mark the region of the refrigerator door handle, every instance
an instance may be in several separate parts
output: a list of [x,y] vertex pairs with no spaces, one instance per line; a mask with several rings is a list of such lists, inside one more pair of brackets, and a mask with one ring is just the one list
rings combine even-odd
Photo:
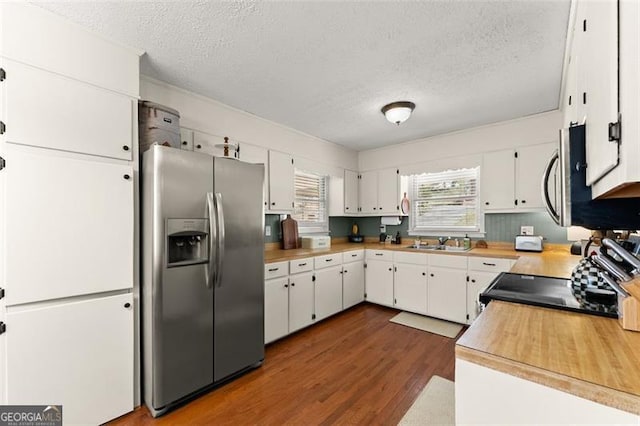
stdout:
[[209,239],[209,261],[205,268],[206,280],[206,287],[210,289],[213,288],[213,283],[215,279],[215,272],[214,257],[217,257],[217,253],[214,255],[214,241],[217,240],[217,226],[214,214],[214,198],[213,193],[208,192],[207,195],[207,202],[209,221],[210,232]]
[[216,239],[217,246],[216,255],[216,264],[215,285],[220,288],[222,284],[223,263],[225,247],[225,237],[224,214],[222,203],[222,193],[215,193],[215,200],[216,222],[217,226]]

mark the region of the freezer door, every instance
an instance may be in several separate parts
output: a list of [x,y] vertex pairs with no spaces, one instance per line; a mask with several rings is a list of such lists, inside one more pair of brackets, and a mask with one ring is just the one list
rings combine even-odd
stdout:
[[214,283],[215,326],[214,335],[214,378],[216,382],[237,372],[262,361],[264,357],[264,245],[263,237],[264,219],[262,196],[264,166],[259,164],[249,164],[221,157],[214,157],[214,196],[216,208],[215,226],[217,226],[217,242],[214,254],[218,259]]
[[[210,224],[207,197],[213,190],[213,176],[211,156],[156,145],[143,155],[144,190],[143,209],[145,213],[143,229],[144,239],[143,256],[145,260],[143,279],[143,320],[145,375],[145,401],[157,409],[213,383],[213,288],[207,278],[210,270],[207,259]],[[170,244],[181,245],[171,252]],[[152,232],[152,239],[147,238],[147,232]],[[152,255],[149,259],[149,247]]]

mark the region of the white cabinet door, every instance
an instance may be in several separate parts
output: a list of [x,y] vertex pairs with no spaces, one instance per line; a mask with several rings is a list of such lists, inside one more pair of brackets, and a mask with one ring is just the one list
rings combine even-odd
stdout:
[[481,171],[481,186],[482,202],[485,210],[504,209],[512,209],[515,205],[515,183],[514,179],[515,173],[515,152],[512,150],[504,150],[500,151],[490,152],[483,155],[483,161]]
[[364,261],[356,261],[358,262],[347,263],[343,265],[343,308],[346,309],[359,303],[364,301],[365,287]]
[[268,209],[276,211],[290,211],[293,209],[294,195],[294,170],[293,159],[291,155],[269,150],[269,202]]
[[101,424],[133,410],[134,373],[133,324],[133,302],[131,293],[114,296],[78,301],[9,312],[7,316],[6,348],[7,378],[7,404],[63,404],[64,424]]
[[315,272],[315,321],[321,320],[341,311],[343,304],[342,295],[343,291],[342,278],[342,265],[319,270]]
[[365,213],[369,214],[378,212],[378,198],[377,200],[378,192],[378,174],[375,170],[361,173],[359,189],[360,213]]
[[587,126],[586,137],[587,185],[591,185],[618,164],[618,145],[609,141],[609,123],[618,122],[618,1],[581,1],[579,5],[579,14],[583,19],[578,22],[577,34],[581,39],[579,45],[580,50],[578,66],[585,71],[583,83],[580,89],[580,100],[584,105]]
[[[213,135],[198,131],[193,131],[193,151],[221,157],[224,156],[224,148],[217,146],[224,143],[224,137]],[[238,153],[235,149],[229,149],[228,157],[237,158]]]
[[193,151],[194,149],[194,131],[186,128],[180,128],[180,137],[181,143],[180,147],[182,150]]
[[394,280],[394,306],[399,309],[422,314],[427,314],[427,267],[421,265],[403,264],[401,263],[394,266],[395,271]]
[[470,324],[475,320],[480,313],[480,304],[478,298],[480,293],[482,293],[499,273],[491,272],[487,272],[469,271],[469,280],[467,283],[467,323]]
[[6,292],[5,300],[7,305],[129,288],[133,287],[133,248],[134,244],[133,213],[134,182],[132,168],[124,165],[78,159],[62,155],[55,155],[53,151],[7,144],[4,151],[8,166],[4,169],[5,215],[6,232],[3,242]]
[[349,214],[356,214],[358,211],[358,175],[355,171],[345,170],[344,175],[344,213]]
[[556,143],[543,144],[523,147],[517,150],[518,156],[516,164],[516,194],[518,202],[518,208],[526,209],[533,208],[540,208],[544,207],[541,193],[541,182],[544,169],[548,161],[557,147]]
[[264,298],[265,310],[264,316],[265,338],[265,343],[269,343],[278,339],[288,334],[289,323],[289,281],[288,277],[284,277],[265,281],[265,294]]
[[268,192],[268,150],[265,148],[244,143],[240,145],[239,157],[240,161],[257,164],[264,164],[265,170],[263,185],[263,202],[265,209],[267,208]]
[[428,283],[428,291],[427,302],[428,306],[427,315],[463,324],[466,323],[467,306],[466,287],[466,270],[431,267],[429,270]]
[[292,275],[289,278],[289,333],[293,332],[305,327],[313,323],[314,297],[314,291],[313,274],[310,272]]
[[384,261],[368,260],[365,271],[366,300],[373,303],[389,306],[393,306],[393,263]]
[[400,214],[399,203],[399,176],[398,171],[395,167],[391,169],[386,169],[378,171],[378,212],[384,214],[392,214],[396,215]]
[[133,125],[135,103],[131,98],[87,84],[15,62],[3,58],[0,65],[5,69],[7,76],[0,86],[3,94],[3,115],[1,119],[6,125],[4,140],[13,143],[102,156],[126,160],[131,160],[133,151]]

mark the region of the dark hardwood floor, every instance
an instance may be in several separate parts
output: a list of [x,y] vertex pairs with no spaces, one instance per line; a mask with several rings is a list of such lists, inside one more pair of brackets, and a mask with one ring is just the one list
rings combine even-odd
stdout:
[[243,425],[250,424],[272,425],[289,424],[297,425],[332,424],[375,424],[396,425],[434,374],[454,380],[454,350],[455,340],[388,322],[399,311],[364,303],[293,335],[267,346],[265,361],[262,367],[202,396],[162,417],[154,420],[144,406],[112,422],[116,425],[215,424]]

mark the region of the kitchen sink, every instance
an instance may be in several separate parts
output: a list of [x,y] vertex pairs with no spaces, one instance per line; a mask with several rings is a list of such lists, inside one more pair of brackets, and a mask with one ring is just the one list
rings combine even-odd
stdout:
[[471,250],[470,248],[442,245],[411,245],[406,247],[408,248],[431,251],[440,251],[461,252],[465,252]]

